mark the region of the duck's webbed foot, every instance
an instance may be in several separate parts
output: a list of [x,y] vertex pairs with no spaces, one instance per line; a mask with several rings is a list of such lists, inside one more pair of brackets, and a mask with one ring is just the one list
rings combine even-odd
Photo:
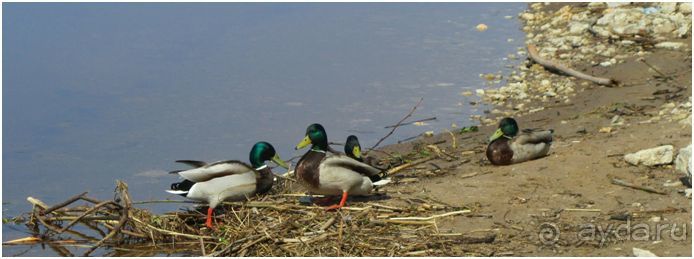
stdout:
[[347,199],[348,195],[348,194],[345,190],[342,195],[342,198],[339,204],[333,205],[326,208],[325,209],[326,211],[335,210],[339,209],[343,207]]

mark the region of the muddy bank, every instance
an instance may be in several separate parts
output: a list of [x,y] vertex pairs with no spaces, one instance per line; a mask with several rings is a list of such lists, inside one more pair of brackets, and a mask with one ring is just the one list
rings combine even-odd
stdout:
[[[478,255],[563,256],[630,256],[639,249],[646,249],[659,256],[691,256],[691,201],[683,194],[687,188],[680,179],[687,175],[675,169],[674,160],[655,166],[633,165],[625,162],[624,155],[664,145],[673,145],[673,159],[681,149],[691,144],[691,8],[689,4],[621,4],[613,6],[594,2],[590,4],[531,4],[529,10],[518,16],[525,22],[526,44],[535,44],[543,57],[559,62],[590,75],[615,79],[620,84],[605,86],[548,71],[543,67],[528,61],[507,79],[507,84],[497,89],[480,89],[476,92],[484,101],[496,105],[486,116],[475,117],[482,125],[478,132],[456,134],[456,148],[449,133],[385,148],[392,154],[428,152],[427,144],[446,141],[438,147],[459,158],[449,162],[437,160],[399,175],[401,183],[385,188],[388,193],[429,197],[453,205],[467,207],[482,216],[445,219],[438,224],[438,231],[460,233],[490,231],[500,234],[494,244],[464,245],[461,249]],[[491,166],[484,155],[488,137],[494,131],[497,121],[504,116],[515,116],[521,128],[554,128],[555,138],[549,157],[510,166]],[[591,226],[603,228],[625,226],[641,225],[650,227],[646,240],[638,235],[606,235],[586,238]],[[655,190],[660,194],[613,184],[613,178]],[[656,238],[655,227],[667,227],[671,229]],[[549,227],[559,233],[556,237],[543,232]],[[687,234],[682,241],[683,226]],[[522,49],[517,55],[526,55]]]

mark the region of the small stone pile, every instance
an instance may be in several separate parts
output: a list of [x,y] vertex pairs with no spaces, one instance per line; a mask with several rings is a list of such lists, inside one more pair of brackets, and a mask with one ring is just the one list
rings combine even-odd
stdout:
[[[622,3],[591,3],[586,6],[567,5],[555,11],[546,11],[543,3],[536,3],[518,16],[524,23],[523,29],[526,34],[526,44],[536,45],[540,55],[544,58],[556,61],[573,68],[585,67],[590,65],[607,67],[624,62],[627,58],[647,55],[655,48],[664,48],[683,52],[690,51],[682,39],[691,34],[691,3],[640,3],[636,4]],[[526,61],[508,76],[506,84],[496,89],[477,89],[476,94],[485,102],[494,105],[498,108],[490,111],[492,117],[524,115],[542,110],[548,102],[557,103],[570,103],[572,97],[592,83],[567,76],[563,76],[550,73],[539,65]],[[673,121],[691,121],[691,100],[687,103],[679,103],[668,104],[663,109],[669,109],[653,121],[663,119]],[[470,119],[477,120],[484,125],[494,125],[496,120],[473,114]],[[516,56],[527,56],[525,48],[519,48]]]

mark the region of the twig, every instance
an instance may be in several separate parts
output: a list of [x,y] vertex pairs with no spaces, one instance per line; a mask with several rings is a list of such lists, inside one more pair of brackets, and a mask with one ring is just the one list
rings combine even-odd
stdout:
[[201,239],[199,239],[199,241],[201,249],[202,256],[206,256],[206,254],[204,241],[201,237]]
[[181,233],[176,232],[158,228],[148,224],[144,222],[136,217],[131,217],[131,219],[151,229],[164,234],[176,236],[181,236],[193,239],[197,239],[201,238],[208,239],[215,239],[214,237],[208,236],[202,236],[189,234]]
[[[121,214],[121,218],[116,226],[114,226],[113,230],[107,235],[93,246],[93,247],[86,251],[83,256],[89,256],[90,254],[104,243],[113,237],[118,234],[128,220],[130,205],[131,207],[131,202],[127,191],[128,187],[124,182],[118,180],[115,185],[117,185],[116,190],[120,195],[120,200],[124,203],[122,207]],[[79,196],[83,196],[86,192],[84,194]]]
[[326,230],[329,227],[335,222],[336,218],[336,216],[334,216],[331,218],[323,224],[321,226],[319,229],[322,231]]
[[457,147],[456,138],[455,136],[450,130],[446,129],[445,131],[451,135],[452,143],[452,149],[454,149],[454,151]]
[[420,122],[430,121],[435,120],[438,118],[436,117],[432,117],[428,118],[417,120],[406,122],[401,123],[394,125],[390,125],[383,128],[392,128],[400,126],[408,125],[413,124]]
[[618,185],[635,189],[640,190],[647,192],[652,193],[663,195],[666,195],[667,193],[653,189],[648,187],[635,185],[619,179],[615,178],[614,177],[611,181],[612,184]]
[[435,215],[428,217],[410,217],[392,218],[388,219],[391,220],[400,220],[409,221],[407,220],[416,221],[423,221],[434,220],[432,219],[443,217],[457,215],[462,214],[469,213],[472,211],[470,210],[462,210],[458,211],[450,212],[442,214],[436,215]]
[[391,176],[397,173],[398,172],[411,167],[414,166],[430,161],[438,157],[430,156],[432,157],[428,157],[413,161],[409,163],[398,166],[390,169],[386,172],[386,176]]
[[528,57],[535,62],[541,65],[550,70],[559,71],[564,73],[575,77],[593,82],[602,85],[614,85],[617,83],[615,80],[608,78],[602,78],[596,77],[577,71],[566,66],[543,58],[539,55],[535,46],[531,44],[527,46],[528,52]]
[[601,209],[588,209],[570,208],[566,208],[562,210],[564,211],[571,212],[571,211],[576,212],[601,212]]
[[471,244],[490,243],[494,242],[495,239],[497,235],[498,234],[494,233],[487,234],[483,236],[479,236],[469,235],[461,233],[452,233],[448,234],[434,234],[431,236],[449,236],[456,237],[456,238],[460,243],[467,244]]
[[373,150],[374,149],[382,142],[387,138],[394,133],[394,132],[401,124],[404,121],[411,116],[421,103],[423,100],[423,98],[420,98],[420,99],[417,103],[411,110],[408,114],[397,123],[395,125],[390,132],[383,137],[375,144],[370,148],[369,149],[369,150]]
[[112,203],[112,201],[105,201],[103,202],[98,204],[84,212],[83,214],[76,218],[67,225],[62,228],[58,233],[61,233],[72,226],[91,213],[97,210],[101,207],[106,205]]
[[83,192],[83,193],[76,195],[70,198],[65,201],[55,205],[49,208],[45,209],[42,213],[43,215],[48,214],[58,209],[68,205],[78,200],[83,196],[87,194],[87,192]]

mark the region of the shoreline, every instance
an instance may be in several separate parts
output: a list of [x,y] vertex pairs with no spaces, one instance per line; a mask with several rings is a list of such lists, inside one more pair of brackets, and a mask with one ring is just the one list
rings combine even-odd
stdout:
[[[687,175],[677,170],[674,161],[681,148],[691,144],[691,18],[681,12],[691,14],[691,5],[680,7],[676,3],[620,4],[613,6],[602,4],[535,3],[518,16],[523,20],[527,44],[537,44],[541,56],[557,61],[590,75],[615,79],[621,83],[612,87],[549,72],[539,65],[525,61],[504,86],[496,89],[481,89],[476,92],[484,101],[494,107],[487,117],[475,117],[480,123],[479,132],[455,134],[457,147],[452,147],[451,134],[444,132],[405,143],[384,147],[383,151],[401,154],[427,151],[426,146],[438,142],[440,149],[461,159],[454,161],[433,161],[435,165],[423,166],[412,172],[399,175],[403,184],[385,188],[388,193],[419,193],[449,204],[472,208],[474,212],[492,217],[458,218],[439,224],[439,229],[463,233],[493,228],[505,237],[491,245],[468,247],[473,250],[489,251],[488,256],[508,252],[515,256],[632,256],[639,249],[645,249],[659,256],[691,256],[691,242],[669,239],[651,243],[631,240],[576,241],[577,228],[583,224],[612,225],[624,222],[609,219],[620,212],[661,211],[676,208],[674,212],[656,212],[644,218],[632,219],[631,223],[657,224],[662,221],[686,225],[691,234],[691,200],[682,193],[686,188],[678,179]],[[499,119],[508,116],[515,117],[521,128],[554,128],[555,140],[547,157],[508,166],[491,166],[485,157],[486,139],[496,128]],[[615,14],[632,14],[644,19],[653,14],[637,15],[644,10],[656,10],[659,17],[687,18],[688,30],[657,31],[638,37],[611,33],[619,23],[608,18]],[[625,162],[624,155],[664,145],[673,145],[673,162],[658,166],[635,166]],[[547,222],[569,228],[551,248],[539,242],[537,233],[539,226]],[[620,179],[667,194],[659,195],[612,184],[611,179]],[[592,32],[596,24],[601,25],[606,38]],[[653,30],[654,26],[645,25],[646,30]]]
[[[391,169],[392,182],[379,189],[379,194],[367,199],[355,198],[348,202],[349,207],[337,213],[324,212],[321,207],[302,205],[296,195],[306,190],[289,180],[280,180],[270,193],[246,203],[230,203],[228,207],[240,209],[219,213],[225,229],[191,229],[190,223],[200,224],[198,215],[170,217],[163,223],[159,216],[133,208],[142,219],[153,227],[145,234],[153,239],[170,240],[165,231],[191,231],[179,234],[219,238],[219,242],[204,243],[196,238],[187,253],[195,253],[239,256],[277,255],[378,256],[633,256],[640,248],[659,256],[691,256],[691,239],[679,240],[670,235],[660,240],[619,239],[611,236],[607,239],[580,239],[580,232],[587,225],[606,227],[628,223],[652,226],[662,223],[687,224],[687,233],[691,233],[692,201],[680,192],[684,189],[674,161],[679,149],[691,144],[691,14],[683,39],[676,28],[651,38],[647,32],[642,38],[610,34],[614,20],[602,24],[599,19],[611,13],[635,14],[647,10],[679,17],[687,7],[683,5],[662,4],[656,7],[646,4],[609,6],[604,4],[535,3],[517,17],[523,20],[527,44],[536,44],[542,57],[558,61],[590,75],[613,78],[622,83],[611,88],[549,71],[525,60],[500,88],[475,91],[491,109],[487,116],[473,117],[481,123],[476,131],[462,133],[460,129],[447,129],[430,137],[420,136],[414,140],[377,148],[368,157],[394,166],[413,165],[399,170]],[[492,166],[485,157],[486,144],[501,117],[515,117],[521,128],[554,128],[555,139],[547,157],[508,166]],[[624,155],[663,145],[674,145],[673,162],[658,166],[635,166],[625,162]],[[559,235],[546,242],[540,234],[544,226],[553,226]],[[654,193],[614,184],[615,179],[660,192]],[[656,46],[663,42],[681,43],[678,48]],[[250,228],[239,227],[251,221],[255,226]],[[168,251],[152,250],[156,256]],[[594,28],[597,23],[610,30]],[[224,239],[233,243],[220,245]]]

